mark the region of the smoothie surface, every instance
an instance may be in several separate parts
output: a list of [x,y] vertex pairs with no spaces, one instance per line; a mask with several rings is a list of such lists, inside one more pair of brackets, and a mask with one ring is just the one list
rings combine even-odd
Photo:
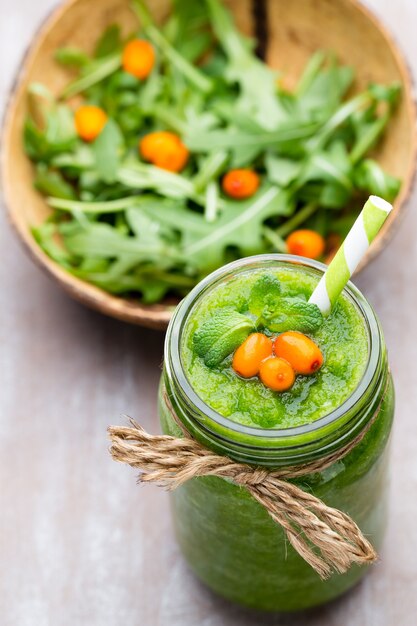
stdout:
[[[277,265],[276,269],[249,269],[214,286],[197,301],[187,319],[182,337],[181,357],[184,370],[192,387],[202,400],[221,415],[244,425],[263,428],[289,428],[310,423],[324,416],[342,404],[353,392],[358,385],[364,373],[368,359],[368,334],[360,311],[348,295],[342,294],[335,308],[316,332],[308,334],[319,346],[324,356],[324,364],[318,372],[308,376],[298,375],[292,388],[284,392],[275,392],[268,388],[256,377],[245,379],[239,377],[231,367],[233,353],[214,367],[208,367],[202,358],[196,354],[193,338],[199,327],[225,306],[249,316],[248,303],[251,289],[260,276],[266,272],[275,276],[280,282],[282,296],[290,298],[296,297],[308,300],[321,276],[301,266],[288,267]],[[271,336],[279,334],[270,332]]]

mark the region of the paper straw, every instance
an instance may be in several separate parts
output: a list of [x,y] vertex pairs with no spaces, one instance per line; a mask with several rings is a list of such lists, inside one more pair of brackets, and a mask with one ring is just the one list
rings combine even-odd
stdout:
[[346,284],[353,274],[356,268],[384,223],[393,207],[389,202],[377,196],[370,196],[348,234],[310,298],[309,302],[316,304],[324,315],[328,315]]

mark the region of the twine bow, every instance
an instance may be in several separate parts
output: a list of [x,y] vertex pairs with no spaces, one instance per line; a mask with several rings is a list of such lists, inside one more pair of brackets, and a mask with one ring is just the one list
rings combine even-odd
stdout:
[[[376,418],[384,398],[385,393],[373,416],[366,426],[353,440],[331,455],[303,465],[272,470],[252,467],[217,454],[203,446],[190,436],[181,424],[184,434],[183,438],[164,435],[150,435],[130,417],[130,427],[110,426],[108,430],[111,441],[110,452],[114,460],[125,463],[140,470],[138,482],[152,482],[172,490],[193,478],[204,476],[215,476],[232,480],[237,485],[244,487],[267,511],[273,520],[283,528],[290,543],[305,561],[325,580],[334,572],[345,573],[353,563],[368,564],[378,559],[376,552],[352,518],[338,509],[328,506],[318,498],[287,480],[323,470],[345,456],[362,440]],[[164,396],[166,405],[176,422],[180,423],[166,392]]]

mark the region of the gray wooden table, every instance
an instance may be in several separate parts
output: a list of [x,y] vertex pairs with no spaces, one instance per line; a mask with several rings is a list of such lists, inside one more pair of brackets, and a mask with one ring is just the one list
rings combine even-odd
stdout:
[[[93,313],[71,301],[26,257],[0,211],[0,622],[1,626],[233,626],[301,626],[414,626],[417,613],[417,420],[416,350],[417,194],[413,195],[406,217],[392,245],[356,282],[380,314],[385,331],[398,397],[394,440],[390,524],[381,560],[358,588],[332,605],[303,616],[262,616],[239,609],[215,597],[193,578],[178,551],[170,525],[167,495],[154,487],[136,487],[133,471],[112,462],[107,452],[106,426],[119,421],[122,411],[138,417],[151,432],[158,429],[155,401],[163,347],[163,334],[125,325]],[[55,2],[51,0],[0,2],[0,96],[2,105],[20,56],[38,23]],[[416,0],[372,0],[370,4],[393,30],[417,73]]]

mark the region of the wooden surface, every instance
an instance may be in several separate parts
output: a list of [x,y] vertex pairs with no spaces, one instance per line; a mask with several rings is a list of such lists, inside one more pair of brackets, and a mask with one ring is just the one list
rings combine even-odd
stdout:
[[[245,611],[216,598],[191,576],[173,540],[166,494],[151,486],[136,488],[134,472],[112,462],[107,452],[106,426],[119,421],[122,411],[137,416],[150,431],[158,430],[155,402],[163,342],[162,334],[128,326],[93,313],[70,300],[26,257],[6,221],[3,210],[0,214],[0,565],[0,624],[8,626],[415,626],[417,617],[417,496],[417,387],[416,383],[417,307],[417,196],[414,192],[406,217],[389,249],[363,273],[357,283],[376,308],[383,323],[397,389],[397,408],[392,459],[391,511],[389,529],[380,563],[357,589],[332,605],[303,616],[261,616]],[[35,28],[53,4],[50,0],[8,2],[1,0],[0,51],[3,62],[0,77],[0,96],[3,103],[16,65]],[[370,3],[393,30],[417,73],[417,3],[413,0],[374,0]]]

